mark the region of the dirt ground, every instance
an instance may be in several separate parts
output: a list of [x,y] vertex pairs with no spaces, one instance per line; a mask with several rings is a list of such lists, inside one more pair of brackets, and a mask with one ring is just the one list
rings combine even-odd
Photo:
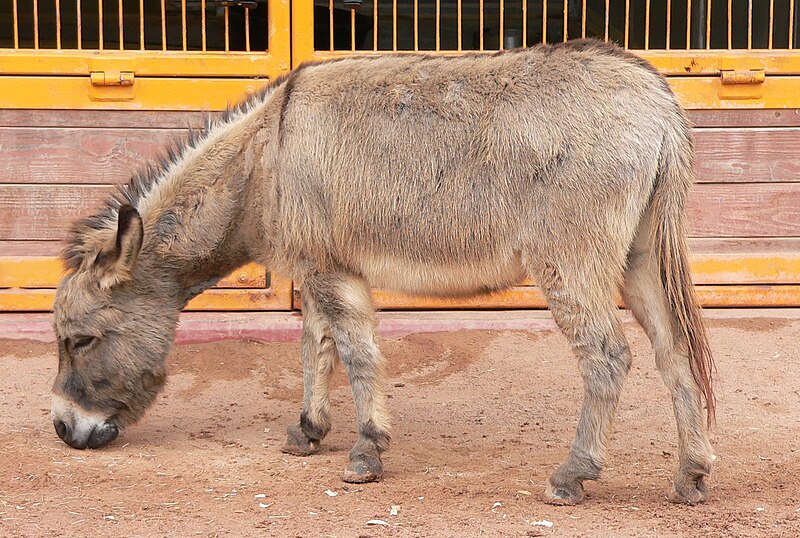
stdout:
[[[557,332],[466,332],[413,335],[381,341],[391,369],[387,386],[393,413],[394,443],[384,458],[386,477],[380,484],[345,485],[339,478],[356,435],[350,393],[340,370],[333,391],[334,427],[320,454],[302,459],[280,453],[286,427],[298,418],[302,389],[298,343],[223,342],[179,345],[170,360],[171,382],[147,416],[104,450],[71,450],[57,438],[49,418],[49,387],[57,369],[54,346],[23,341],[0,341],[0,535],[5,536],[502,536],[799,536],[800,528],[800,322],[776,319],[711,320],[711,337],[719,369],[719,423],[712,436],[718,459],[710,485],[710,503],[694,508],[670,505],[666,499],[676,462],[676,433],[668,396],[656,372],[648,342],[637,326],[626,325],[636,360],[622,398],[606,468],[601,481],[587,484],[588,500],[578,507],[552,507],[539,501],[547,475],[563,460],[574,431],[582,390],[576,366],[563,337]],[[389,525],[367,525],[376,518]]]

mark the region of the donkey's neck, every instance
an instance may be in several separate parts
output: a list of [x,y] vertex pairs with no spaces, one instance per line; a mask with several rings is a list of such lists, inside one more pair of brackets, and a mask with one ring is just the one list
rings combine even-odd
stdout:
[[216,283],[218,279],[239,266],[250,261],[240,228],[243,217],[244,193],[254,167],[255,135],[259,128],[258,105],[248,110],[232,114],[228,121],[216,123],[194,143],[186,146],[163,171],[147,193],[138,200],[137,208],[143,217],[145,233],[144,246],[140,259],[141,269],[148,272],[147,276],[174,283],[177,302],[184,302]]

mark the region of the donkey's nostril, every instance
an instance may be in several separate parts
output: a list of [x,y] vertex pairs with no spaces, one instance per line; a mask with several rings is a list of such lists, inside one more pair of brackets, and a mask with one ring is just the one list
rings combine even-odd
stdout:
[[116,425],[109,422],[107,422],[102,425],[93,429],[88,442],[88,447],[93,449],[101,447],[109,443],[118,437],[119,431]]
[[60,420],[54,420],[54,426],[57,434],[63,441],[67,442],[67,438],[69,433],[69,429],[64,421]]

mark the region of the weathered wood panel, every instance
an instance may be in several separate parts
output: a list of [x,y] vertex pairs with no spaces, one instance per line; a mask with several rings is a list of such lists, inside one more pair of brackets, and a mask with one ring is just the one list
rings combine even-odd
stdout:
[[698,129],[695,133],[696,169],[697,180],[701,182],[773,182],[800,181],[800,161],[797,157],[800,146],[800,128],[760,129]]
[[67,128],[0,128],[0,183],[74,183],[97,184],[124,183],[149,160],[161,155],[170,142],[186,137],[186,130],[166,129]]
[[695,186],[687,205],[690,235],[698,237],[765,237],[784,236],[795,237],[800,236],[800,183],[760,184],[700,184]]
[[201,128],[204,124],[205,118],[210,115],[214,116],[218,113],[211,113],[191,111],[130,111],[108,110],[53,110],[31,109],[0,109],[0,127],[7,127],[74,128],[79,127],[92,128],[133,129],[144,128],[171,129]]
[[689,118],[696,127],[800,127],[800,109],[719,109],[717,110],[691,110],[687,111]]

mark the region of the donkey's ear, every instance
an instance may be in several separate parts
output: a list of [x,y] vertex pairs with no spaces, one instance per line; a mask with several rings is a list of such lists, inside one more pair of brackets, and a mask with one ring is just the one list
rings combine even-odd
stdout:
[[94,267],[98,271],[101,288],[107,289],[119,283],[129,280],[134,266],[142,245],[144,230],[142,220],[137,210],[129,205],[122,205],[118,211],[118,222],[115,242],[97,256]]

